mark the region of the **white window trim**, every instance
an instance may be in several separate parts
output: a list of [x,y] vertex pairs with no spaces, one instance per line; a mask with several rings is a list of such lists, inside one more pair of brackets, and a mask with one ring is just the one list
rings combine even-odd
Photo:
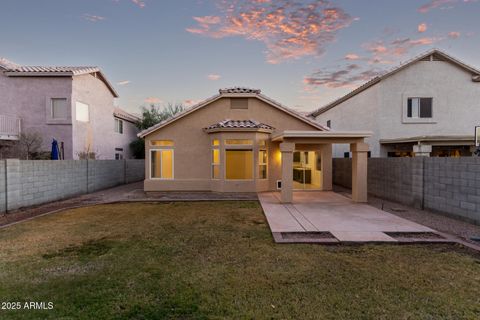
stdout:
[[[175,164],[174,157],[174,149],[170,147],[167,147],[163,148],[154,148],[150,149],[149,160],[149,176],[150,180],[174,180],[174,174],[175,170],[174,168]],[[152,153],[155,151],[163,151],[166,150],[166,151],[171,150],[172,152],[172,178],[152,177]],[[161,158],[160,156],[160,161],[162,161]],[[163,164],[160,164],[160,168],[162,165]]]
[[[47,96],[46,99],[45,104],[45,108],[46,124],[72,124],[72,102],[70,98],[68,97],[62,96],[64,97],[58,96]],[[54,118],[52,117],[53,99],[66,99],[66,118]]]
[[[434,95],[427,92],[420,93],[418,92],[407,92],[402,95],[402,124],[436,124],[437,122],[435,115],[436,115],[435,108],[435,104],[436,100]],[[408,112],[408,98],[432,98],[432,118],[410,118],[407,116]]]
[[[259,147],[258,153],[260,153],[260,151],[265,151],[266,153],[266,162],[263,164],[260,163],[260,156],[258,159],[258,176],[259,174],[258,180],[268,180],[268,175],[269,177],[268,170],[269,154],[267,148],[265,148],[261,147],[260,149]],[[260,175],[260,166],[265,166],[266,170],[266,176],[265,178],[261,178]]]
[[[121,119],[115,117],[114,120],[114,132],[118,134],[122,134],[123,136],[124,132],[124,121]],[[117,123],[121,123],[120,122],[122,123],[122,132],[118,131],[117,130]]]
[[[222,177],[214,178],[214,168],[215,166],[220,167],[221,161],[222,160],[220,148],[219,148],[220,146],[219,145],[215,146],[212,145],[211,154],[211,176],[210,176],[212,180],[220,180],[221,178]],[[214,163],[213,151],[215,150],[218,150],[219,154],[219,162],[218,164]],[[220,169],[219,172],[220,174]]]

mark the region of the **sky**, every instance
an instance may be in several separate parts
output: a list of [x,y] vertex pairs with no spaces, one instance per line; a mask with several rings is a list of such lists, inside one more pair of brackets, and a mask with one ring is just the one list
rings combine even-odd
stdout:
[[182,103],[190,106],[217,93],[219,88],[242,86],[261,89],[264,94],[298,111],[312,111],[341,96],[374,77],[433,48],[438,48],[474,67],[480,68],[480,0],[339,0],[335,1],[243,0],[0,0],[0,56],[22,65],[40,65],[99,66],[121,96],[115,103],[126,110],[137,113],[140,106],[152,104]]

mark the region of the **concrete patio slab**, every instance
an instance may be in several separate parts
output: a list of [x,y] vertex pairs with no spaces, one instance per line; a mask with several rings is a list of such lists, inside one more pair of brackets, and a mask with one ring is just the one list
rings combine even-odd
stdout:
[[[384,232],[426,233],[435,232],[435,230],[413,222],[365,204],[356,203],[341,194],[329,191],[298,191],[294,193],[293,204],[281,204],[279,192],[258,193],[258,196],[272,233],[277,235],[275,240],[279,240],[278,233],[299,232],[330,232],[339,242],[398,242]],[[314,240],[310,242],[318,242]]]

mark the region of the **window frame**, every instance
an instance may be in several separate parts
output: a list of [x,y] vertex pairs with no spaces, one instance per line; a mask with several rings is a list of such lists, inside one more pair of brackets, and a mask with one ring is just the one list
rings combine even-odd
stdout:
[[[88,123],[90,122],[90,105],[86,103],[79,101],[75,101],[75,120],[79,122]],[[79,104],[87,107],[87,120],[79,120],[78,117],[78,108]]]
[[[68,120],[68,99],[66,98],[55,97],[51,97],[50,100],[50,108],[49,118],[54,121],[63,121]],[[55,117],[54,114],[54,101],[56,100],[61,100],[65,102],[65,117],[59,118]]]
[[[409,92],[402,94],[402,98],[403,102],[402,107],[402,123],[407,124],[433,124],[437,123],[435,116],[434,107],[436,103],[436,100],[433,94],[423,92],[423,94],[418,94],[418,92]],[[421,118],[420,115],[421,103],[421,99],[431,99],[431,117],[425,117]],[[412,117],[408,117],[409,112],[409,101],[412,99],[418,99],[419,103],[418,109],[418,113],[417,117]],[[412,108],[412,116],[414,112]]]
[[[259,148],[258,153],[258,179],[261,180],[268,180],[268,151],[266,147],[267,146]],[[264,163],[261,163],[260,160],[261,159],[260,154],[261,152],[265,152],[265,158],[266,158]],[[261,177],[260,172],[261,174],[261,170],[260,168],[264,166],[265,168],[265,178]]]
[[115,117],[114,128],[115,133],[121,134],[125,134],[124,133],[123,127],[124,128],[123,124],[124,120],[120,119]]
[[[152,148],[150,149],[149,158],[149,176],[150,180],[174,180],[174,168],[175,164],[174,159],[175,158],[174,153],[174,148],[170,147],[166,147],[162,148],[156,147],[158,148]],[[152,175],[152,158],[153,152],[163,152],[166,151],[171,151],[172,153],[172,178],[154,177]],[[162,155],[160,155],[160,175],[162,175]]]
[[[213,141],[212,139],[211,158],[211,179],[214,180],[220,180],[221,178],[220,170],[221,160],[221,153],[220,144],[215,144],[214,142],[215,140],[219,141],[218,139],[214,139]],[[218,168],[219,177],[215,178],[214,174],[215,170],[214,171],[215,167],[219,167]],[[218,163],[215,163],[215,159],[214,154],[215,151],[218,151]]]

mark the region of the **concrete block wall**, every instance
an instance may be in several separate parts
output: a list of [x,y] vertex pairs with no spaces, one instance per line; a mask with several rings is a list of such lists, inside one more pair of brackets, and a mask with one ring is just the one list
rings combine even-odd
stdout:
[[37,161],[9,159],[0,161],[0,212],[7,211],[63,199],[127,183],[144,180],[144,160],[91,160],[87,161],[83,160],[43,161]]
[[[480,158],[473,157],[455,158],[438,158],[419,157],[415,158],[368,158],[368,193],[377,197],[424,209],[428,209],[454,216],[476,223],[480,223]],[[333,183],[344,187],[351,188],[351,159],[338,158],[333,160]]]
[[463,218],[467,220],[471,220],[480,223],[480,158],[474,157],[470,158],[432,158],[426,159],[425,174],[425,187],[424,192],[425,198],[424,207],[430,209],[441,212],[447,212]]

